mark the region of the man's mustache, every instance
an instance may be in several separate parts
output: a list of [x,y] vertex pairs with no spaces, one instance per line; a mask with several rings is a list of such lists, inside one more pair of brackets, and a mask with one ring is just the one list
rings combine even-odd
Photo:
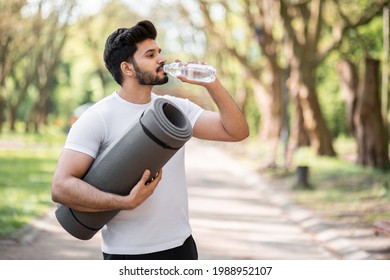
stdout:
[[155,70],[158,72],[162,69],[163,69],[164,65],[165,64],[161,65]]

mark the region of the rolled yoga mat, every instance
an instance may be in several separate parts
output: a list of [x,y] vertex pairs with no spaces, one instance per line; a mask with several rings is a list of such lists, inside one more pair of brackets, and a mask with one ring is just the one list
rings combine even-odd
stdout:
[[[84,177],[83,180],[103,191],[123,195],[128,195],[133,187],[138,183],[146,169],[150,169],[152,178],[169,160],[192,136],[192,127],[188,119],[176,105],[170,101],[164,98],[157,98],[151,106],[144,111],[138,122],[131,126],[118,140],[114,142],[96,159],[87,173]],[[59,204],[55,213],[57,219],[64,229],[77,238],[83,240],[91,239],[100,229],[116,215],[120,211],[92,212],[81,212]]]

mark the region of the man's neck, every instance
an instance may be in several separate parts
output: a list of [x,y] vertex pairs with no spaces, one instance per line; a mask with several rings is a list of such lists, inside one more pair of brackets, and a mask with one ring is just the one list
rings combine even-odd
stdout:
[[137,85],[134,84],[130,85],[123,85],[119,91],[118,92],[119,96],[125,100],[131,103],[136,104],[146,104],[150,102],[151,100],[151,94],[153,87],[154,86],[148,86],[136,84]]

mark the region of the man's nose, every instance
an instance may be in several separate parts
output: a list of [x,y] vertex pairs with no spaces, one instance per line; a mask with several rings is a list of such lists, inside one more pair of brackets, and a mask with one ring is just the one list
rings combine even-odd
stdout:
[[166,59],[161,53],[159,56],[159,61],[158,59],[159,64],[164,63],[166,63],[167,60]]

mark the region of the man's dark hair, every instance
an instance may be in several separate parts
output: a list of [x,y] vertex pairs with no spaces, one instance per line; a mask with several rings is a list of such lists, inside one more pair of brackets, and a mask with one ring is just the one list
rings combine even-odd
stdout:
[[104,53],[104,59],[106,67],[109,71],[115,80],[119,85],[122,85],[123,79],[120,67],[120,64],[124,61],[132,62],[133,56],[137,49],[136,44],[141,42],[147,39],[151,39],[155,40],[157,35],[156,27],[149,21],[145,20],[139,22],[134,26],[130,28],[119,28],[108,37],[106,41]]

